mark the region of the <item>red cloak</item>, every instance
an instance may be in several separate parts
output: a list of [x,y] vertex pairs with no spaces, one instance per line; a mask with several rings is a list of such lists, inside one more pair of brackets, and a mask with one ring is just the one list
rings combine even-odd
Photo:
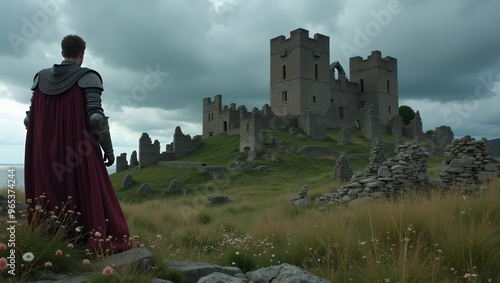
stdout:
[[100,249],[96,244],[95,238],[105,239],[109,236],[113,237],[113,245],[118,252],[127,248],[129,235],[129,229],[104,164],[100,145],[87,131],[83,89],[76,84],[68,90],[58,95],[47,95],[41,92],[38,87],[34,91],[29,116],[25,153],[25,189],[26,199],[34,200],[44,194],[47,201],[46,207],[49,211],[53,211],[71,198],[68,208],[81,213],[77,218],[79,226],[83,226],[83,232],[86,238],[87,248],[94,250]]

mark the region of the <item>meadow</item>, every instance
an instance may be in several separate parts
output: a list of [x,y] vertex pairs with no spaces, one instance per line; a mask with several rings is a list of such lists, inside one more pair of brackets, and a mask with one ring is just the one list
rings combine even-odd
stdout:
[[[305,183],[311,199],[338,188],[343,184],[331,181],[332,172],[336,157],[307,158],[279,147],[267,147],[252,166],[266,165],[268,170],[224,174],[220,179],[214,180],[206,173],[199,172],[195,169],[179,169],[153,165],[140,170],[132,169],[110,175],[133,236],[137,243],[150,249],[156,257],[154,276],[182,280],[175,272],[160,264],[160,259],[209,262],[217,264],[237,266],[246,271],[286,262],[296,265],[333,282],[500,282],[500,181],[492,182],[480,197],[462,194],[462,188],[446,191],[437,187],[420,190],[418,194],[409,193],[355,207],[319,205],[314,203],[304,207],[290,206],[289,200],[296,195]],[[206,140],[195,152],[178,160],[203,162],[209,166],[231,166],[238,153],[238,137],[221,134]],[[298,148],[305,145],[324,145],[349,154],[368,154],[372,145],[357,132],[353,132],[353,143],[346,146],[336,145],[337,129],[330,129],[326,140],[300,139],[286,131],[269,131],[264,133],[265,139],[272,136],[284,139],[286,148]],[[206,201],[209,194],[228,195],[233,203],[207,208]],[[181,181],[186,187],[186,194],[172,195],[165,190],[173,179]],[[437,177],[441,166],[441,156],[430,156],[428,171],[432,179]],[[136,190],[144,183],[149,183],[156,193],[148,197],[139,197]],[[369,161],[365,158],[351,157],[350,162],[355,171],[363,170]],[[135,182],[130,188],[121,189],[121,182],[127,173],[133,174]],[[280,157],[278,163],[263,159],[261,155],[275,153]],[[54,245],[67,246],[67,240],[58,239]],[[81,260],[90,255],[77,255],[77,266],[81,266]],[[394,156],[393,148],[386,148],[386,156]],[[89,270],[79,268],[72,272],[84,272]],[[98,282],[104,282],[108,279],[101,276]],[[392,137],[381,137],[390,143]],[[6,241],[2,235],[0,242]]]

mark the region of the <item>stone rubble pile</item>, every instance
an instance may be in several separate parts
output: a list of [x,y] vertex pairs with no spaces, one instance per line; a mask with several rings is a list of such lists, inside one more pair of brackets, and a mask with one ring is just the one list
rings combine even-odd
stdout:
[[308,188],[306,184],[304,184],[301,190],[298,195],[299,196],[294,197],[290,200],[290,204],[293,205],[306,205],[309,203],[308,192]]
[[382,157],[380,145],[375,144],[370,157],[370,163],[364,171],[353,176],[348,184],[342,187],[338,191],[327,193],[314,200],[320,203],[345,204],[352,202],[358,199],[370,200],[376,198],[388,197],[390,195],[399,193],[411,189],[417,189],[426,186],[429,182],[429,178],[427,174],[427,159],[429,155],[417,142],[408,142],[399,146],[398,153],[395,157],[381,163]]
[[468,135],[462,138],[453,140],[453,142],[445,148],[444,160],[442,164],[442,169],[439,175],[441,182],[445,188],[449,188],[455,185],[466,185],[468,190],[477,190],[481,184],[491,181],[500,176],[500,163],[491,153],[486,139],[476,140]]
[[349,181],[352,177],[353,173],[353,170],[349,163],[347,156],[343,154],[337,159],[333,172],[332,181],[336,181],[341,182]]
[[133,176],[129,173],[130,174],[127,174],[124,178],[122,182],[122,188],[125,189],[129,188],[134,182]]
[[209,206],[214,206],[221,205],[229,203],[233,202],[232,201],[229,197],[224,195],[219,195],[213,194],[207,196],[207,201],[206,205]]
[[343,126],[339,132],[338,135],[338,139],[337,144],[340,145],[346,145],[351,143],[351,133],[347,127],[345,126]]
[[365,169],[365,173],[372,175],[377,174],[378,170],[378,169],[382,163],[386,161],[386,157],[381,143],[377,140],[374,144],[371,150],[369,160],[369,164]]
[[150,195],[154,193],[154,191],[151,186],[148,183],[144,183],[137,191],[139,196],[145,196]]

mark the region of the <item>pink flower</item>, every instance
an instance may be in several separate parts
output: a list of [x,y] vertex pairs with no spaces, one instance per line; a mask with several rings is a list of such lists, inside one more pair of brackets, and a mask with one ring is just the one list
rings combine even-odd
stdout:
[[59,256],[63,254],[62,250],[59,249],[55,251],[55,255]]
[[6,258],[5,257],[1,257],[3,258],[0,258],[0,271],[2,271],[6,269],[7,267],[8,262]]
[[47,267],[52,267],[52,263],[49,261],[48,261],[44,263],[44,265],[47,269]]
[[95,231],[94,236],[98,238],[101,237],[101,233],[100,232],[96,232]]
[[143,248],[146,246],[144,244],[139,244],[141,245],[138,247]]
[[4,243],[0,243],[0,250],[6,250],[7,248],[6,244]]
[[67,247],[69,248],[73,248],[74,246],[72,243],[68,243]]
[[103,269],[102,273],[103,275],[108,276],[112,274],[113,274],[113,268],[109,266],[107,266]]
[[470,273],[466,273],[463,277],[466,279],[470,279],[472,277]]
[[85,265],[89,265],[90,264],[90,260],[89,259],[85,259],[81,262]]
[[162,236],[159,234],[157,234],[157,240],[160,241],[162,240]]

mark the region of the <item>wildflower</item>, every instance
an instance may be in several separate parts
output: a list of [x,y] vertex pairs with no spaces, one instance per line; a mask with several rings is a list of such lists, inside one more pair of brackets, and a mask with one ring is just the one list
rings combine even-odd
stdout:
[[52,263],[49,261],[48,261],[44,263],[44,265],[46,268],[51,267],[52,267]]
[[142,248],[146,247],[145,246],[145,245],[141,243],[139,247]]
[[89,265],[90,264],[90,260],[89,259],[85,259],[81,262],[85,265]]
[[239,251],[238,251],[234,254],[239,255]]
[[0,243],[0,250],[6,250],[7,249],[7,245],[4,243]]
[[72,243],[68,243],[67,247],[69,248],[73,248],[74,246]]
[[233,261],[232,264],[233,265],[237,264]]
[[109,266],[107,266],[103,269],[102,273],[103,275],[108,276],[112,274],[113,274],[113,268]]
[[81,232],[82,228],[81,230],[81,227],[76,227],[75,230],[77,232]]
[[97,231],[94,233],[94,236],[99,238],[100,236],[101,238],[101,233]]
[[22,257],[25,262],[29,262],[33,261],[35,257],[33,253],[31,252],[26,252],[28,253],[24,253]]
[[3,258],[0,258],[0,271],[2,271],[6,269],[7,267],[8,262],[6,258],[5,257],[1,257]]
[[55,251],[55,255],[59,256],[63,254],[62,250],[59,249]]
[[159,234],[157,234],[157,240],[160,241],[162,240],[162,236]]
[[466,273],[463,277],[466,279],[470,279],[472,277],[470,273]]

